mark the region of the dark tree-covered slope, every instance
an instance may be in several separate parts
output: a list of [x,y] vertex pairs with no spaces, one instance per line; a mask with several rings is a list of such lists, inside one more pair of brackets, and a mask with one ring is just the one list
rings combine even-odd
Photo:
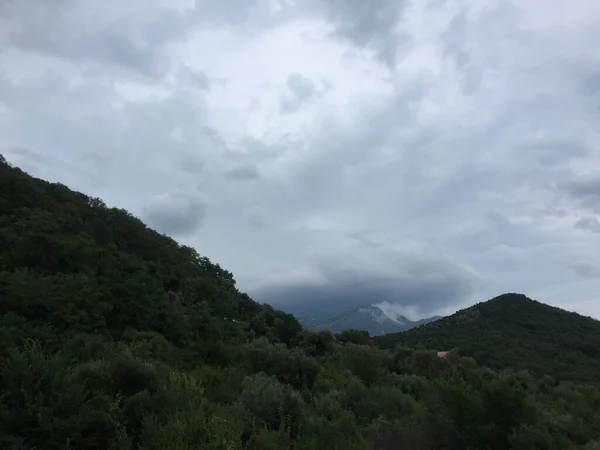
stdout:
[[559,383],[548,377],[537,379],[523,372],[495,372],[466,357],[439,358],[434,350],[397,347],[391,350],[377,348],[367,332],[347,331],[335,337],[330,332],[306,333],[293,316],[255,302],[236,289],[233,275],[194,250],[154,231],[124,210],[107,207],[102,201],[32,177],[0,159],[0,448],[15,450],[199,450],[462,450],[471,449],[506,450],[598,450],[600,446],[600,389],[593,383]]
[[[102,200],[69,190],[66,186],[36,179],[0,160],[0,312],[2,319],[0,353],[4,353],[31,329],[47,332],[46,346],[59,345],[59,336],[81,333],[93,333],[116,339],[121,338],[128,329],[157,332],[179,347],[201,340],[202,346],[194,346],[194,354],[226,363],[228,356],[218,350],[230,339],[245,341],[247,330],[240,325],[264,311],[275,314],[271,308],[264,308],[236,289],[233,275],[194,250],[152,230],[125,210],[107,207]],[[289,321],[294,317],[278,312],[279,317]]]
[[440,320],[406,332],[387,335],[376,338],[379,345],[385,349],[397,344],[413,346],[421,344],[426,347],[441,350],[457,349],[461,355],[471,356],[481,364],[494,368],[506,368],[527,370],[538,376],[548,374],[558,379],[600,381],[600,321],[538,302],[519,294],[505,294],[485,302],[477,304]]

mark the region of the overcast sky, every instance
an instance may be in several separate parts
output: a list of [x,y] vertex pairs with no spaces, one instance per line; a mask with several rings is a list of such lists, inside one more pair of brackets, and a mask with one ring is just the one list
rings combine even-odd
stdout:
[[521,292],[546,303],[600,318],[600,2],[596,0],[363,0],[51,0],[0,0],[0,150],[10,162],[34,175],[104,199],[107,204],[128,209],[156,229],[186,243],[234,273],[239,287],[258,300],[297,312],[299,304],[335,309],[358,303],[396,302],[412,317],[443,314],[505,292]]

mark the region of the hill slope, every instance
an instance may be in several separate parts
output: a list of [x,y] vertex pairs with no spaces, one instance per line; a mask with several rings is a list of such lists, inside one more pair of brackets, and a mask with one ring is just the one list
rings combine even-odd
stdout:
[[[233,275],[194,250],[152,230],[125,210],[109,208],[99,199],[69,190],[66,186],[35,179],[0,160],[0,297],[0,314],[11,313],[2,317],[0,356],[32,328],[45,327],[47,345],[59,345],[60,337],[80,333],[93,333],[116,339],[121,338],[128,329],[160,333],[173,344],[182,345],[201,338],[203,345],[196,347],[196,354],[205,358],[222,358],[223,354],[215,351],[234,334],[244,341],[243,330],[230,322],[221,323],[224,316],[244,323],[265,309],[236,289]],[[292,316],[279,314],[288,321]],[[208,322],[209,317],[221,318]]]
[[339,333],[348,330],[363,330],[368,331],[371,336],[376,336],[388,333],[393,333],[407,330],[439,319],[439,317],[434,317],[416,321],[411,321],[405,317],[399,316],[394,319],[387,317],[381,309],[373,305],[357,305],[346,309],[336,314],[321,319],[315,318],[298,317],[299,322],[307,329],[313,331],[329,330],[335,333]]
[[526,369],[539,376],[549,374],[558,379],[587,380],[600,380],[600,321],[538,302],[519,294],[506,294],[460,311],[433,323],[398,334],[387,335],[376,338],[381,348],[388,348],[397,344],[414,346],[418,344],[441,350],[457,348],[460,354],[473,357],[480,363],[495,368]]
[[337,342],[330,332],[305,333],[293,316],[256,303],[236,289],[233,275],[193,250],[155,232],[125,211],[106,207],[102,201],[32,177],[11,166],[0,156],[0,449],[215,450],[389,450],[401,447],[421,450],[514,449],[592,450],[600,439],[600,389],[589,384],[563,385],[518,374],[492,372],[465,358],[439,358],[434,351],[403,349],[389,351],[376,348],[364,333],[347,333]]

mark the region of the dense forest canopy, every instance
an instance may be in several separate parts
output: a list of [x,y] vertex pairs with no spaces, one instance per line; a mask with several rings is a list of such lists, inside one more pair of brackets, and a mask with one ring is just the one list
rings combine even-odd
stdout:
[[[110,208],[98,199],[29,176],[0,158],[0,447],[10,449],[274,449],[415,449],[557,449],[600,449],[600,390],[594,382],[575,382],[544,374],[555,369],[549,366],[531,372],[489,369],[460,354],[464,343],[457,337],[459,350],[442,359],[436,354],[438,341],[424,341],[414,349],[391,342],[383,349],[366,333],[352,330],[335,336],[328,332],[308,333],[292,316],[257,303],[237,290],[233,275],[198,252],[150,229],[123,209]],[[572,318],[572,323],[543,322],[541,328],[552,336],[558,325],[585,335],[587,325]],[[485,325],[502,330],[521,326],[496,323],[490,319]],[[579,351],[597,362],[596,350],[580,346]],[[505,318],[519,323],[523,315],[510,313]],[[571,368],[578,371],[581,360],[574,357]],[[515,341],[503,341],[507,355]],[[444,336],[453,334],[450,326],[444,325]],[[460,325],[453,329],[461,337]]]
[[392,348],[399,344],[413,347],[417,345],[447,350],[457,348],[462,355],[473,357],[481,364],[497,369],[508,368],[519,370],[527,370],[536,376],[550,375],[559,380],[600,381],[600,321],[538,302],[519,294],[506,294],[460,311],[433,323],[402,333],[384,335],[375,338],[381,348]]

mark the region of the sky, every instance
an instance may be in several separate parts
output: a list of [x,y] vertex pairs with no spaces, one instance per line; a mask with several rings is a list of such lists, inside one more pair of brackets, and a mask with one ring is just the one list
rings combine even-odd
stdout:
[[600,3],[596,0],[363,0],[52,0],[0,0],[0,152],[13,164],[35,176],[64,184],[132,212],[152,227],[190,246],[234,273],[239,289],[289,312],[333,312],[355,304],[381,304],[387,312],[402,312],[411,319],[447,313],[506,292],[519,292],[546,303],[600,318],[600,22]]

